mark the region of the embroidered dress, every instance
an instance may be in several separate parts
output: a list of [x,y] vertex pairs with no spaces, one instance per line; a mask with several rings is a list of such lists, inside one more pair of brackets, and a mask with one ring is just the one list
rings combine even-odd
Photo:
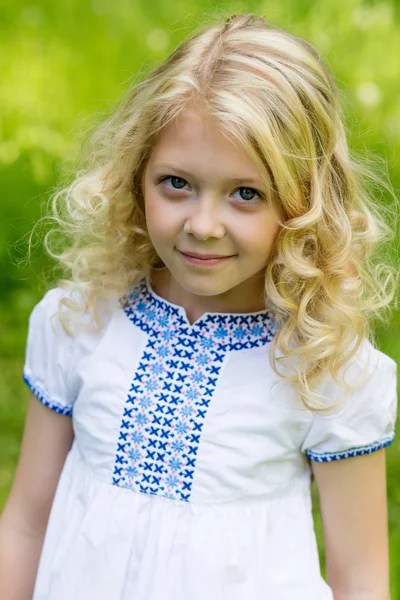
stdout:
[[[310,460],[329,461],[369,453],[389,445],[393,439],[397,408],[396,362],[366,342],[347,371],[350,381],[355,380],[366,359],[371,369],[363,389],[352,392],[345,404],[328,415],[310,413],[272,370],[267,352],[276,330],[268,311],[244,314],[206,313],[190,325],[183,307],[168,302],[156,294],[146,276],[134,285],[127,302],[107,317],[102,333],[81,333],[69,338],[55,314],[59,298],[69,293],[59,287],[49,290],[30,315],[23,380],[43,404],[73,421],[75,437],[62,470],[48,522],[35,585],[33,600],[244,600],[333,600],[332,591],[321,575],[312,515],[310,487]],[[333,404],[341,389],[329,378],[320,389]]]

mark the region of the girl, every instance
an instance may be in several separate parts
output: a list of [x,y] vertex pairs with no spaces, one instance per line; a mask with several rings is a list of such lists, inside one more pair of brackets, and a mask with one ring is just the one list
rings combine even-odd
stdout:
[[[46,235],[46,247],[69,274],[45,294],[30,315],[23,379],[32,392],[17,473],[0,525],[0,597],[42,600],[247,600],[383,600],[389,598],[385,464],[385,448],[393,441],[397,407],[396,362],[375,347],[368,317],[391,303],[395,293],[396,274],[391,266],[372,263],[371,251],[388,229],[362,183],[363,168],[349,157],[335,82],[317,53],[307,42],[266,23],[263,18],[246,12],[202,27],[136,86],[118,110],[94,133],[86,164],[71,185],[54,196],[54,216],[71,242],[57,254]],[[322,579],[313,522],[310,489],[313,476],[319,489],[329,581]]]

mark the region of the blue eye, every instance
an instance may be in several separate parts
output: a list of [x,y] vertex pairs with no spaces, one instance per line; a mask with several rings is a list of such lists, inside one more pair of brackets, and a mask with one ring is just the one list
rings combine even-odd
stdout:
[[[240,198],[242,204],[253,204],[257,202],[263,198],[260,192],[250,187],[246,187],[242,186],[235,191],[245,190],[246,193],[250,192],[253,196],[253,197],[249,198],[248,196],[244,198]],[[167,181],[171,179],[172,189],[177,190],[182,190],[187,182],[185,179],[177,176],[165,176],[160,179],[158,183],[163,183]],[[258,196],[257,200],[254,199],[254,195]],[[183,185],[179,185],[179,182],[183,183]],[[170,188],[171,190],[170,186],[165,186]],[[178,182],[178,185],[175,184]]]
[[[167,180],[167,179],[171,179],[171,183],[174,180],[181,180],[179,181],[184,182],[186,181],[182,178],[177,176],[168,176],[161,179],[160,182],[163,182]],[[183,188],[179,186],[175,188],[173,185],[174,189],[183,189]]]
[[[258,193],[254,188],[246,187],[241,187],[237,189],[239,190],[244,190],[253,194],[257,194],[260,199],[261,197]],[[254,201],[253,200],[253,198],[241,198],[246,201],[247,200],[250,202]]]

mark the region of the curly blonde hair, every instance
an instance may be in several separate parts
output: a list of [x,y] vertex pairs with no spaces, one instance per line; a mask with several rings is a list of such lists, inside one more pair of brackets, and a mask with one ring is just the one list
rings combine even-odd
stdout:
[[[373,260],[373,251],[382,241],[393,237],[393,230],[383,218],[385,211],[393,218],[393,211],[377,201],[367,182],[379,182],[397,200],[390,185],[381,179],[362,161],[350,157],[343,124],[339,90],[320,56],[308,42],[266,22],[264,17],[242,12],[218,22],[207,22],[191,35],[163,62],[132,87],[112,115],[94,128],[83,147],[82,163],[72,183],[59,189],[50,199],[53,215],[50,219],[59,227],[47,232],[44,239],[45,248],[64,270],[65,276],[57,281],[58,286],[83,292],[84,305],[67,298],[60,299],[59,314],[65,329],[71,334],[60,307],[64,305],[79,314],[89,311],[98,330],[104,326],[96,307],[98,298],[122,299],[127,296],[133,284],[156,267],[159,260],[147,232],[141,182],[143,173],[158,136],[186,107],[198,105],[242,146],[268,184],[269,200],[280,216],[281,226],[265,271],[265,303],[276,323],[276,334],[271,344],[271,363],[276,374],[290,382],[308,409],[318,411],[328,410],[314,388],[327,372],[349,392],[353,388],[339,377],[339,371],[350,362],[365,338],[373,339],[371,316],[384,321],[396,292],[397,272],[387,261]],[[294,373],[284,374],[278,370],[277,360],[296,358]],[[52,248],[53,235],[61,231],[67,243],[58,251]],[[275,357],[278,348],[283,357]]]

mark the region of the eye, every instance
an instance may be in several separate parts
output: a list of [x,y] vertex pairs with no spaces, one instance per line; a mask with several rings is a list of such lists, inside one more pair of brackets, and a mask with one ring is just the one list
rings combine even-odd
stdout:
[[[169,179],[170,179],[172,184],[173,180],[175,183],[178,179],[178,182],[186,182],[187,184],[186,180],[180,177],[176,176],[165,176],[160,179],[160,183],[162,183]],[[173,189],[183,189],[183,187],[179,185],[176,188],[173,184]]]
[[[240,191],[241,195],[239,199],[242,204],[255,204],[261,200],[263,200],[264,196],[254,188],[241,186],[235,192]],[[176,176],[163,176],[159,181],[159,183],[163,183],[167,188],[175,190],[179,190],[184,189],[184,187],[188,182],[183,178]],[[168,180],[171,180],[172,188],[164,183]],[[255,194],[259,198],[253,199]],[[242,190],[244,190],[244,196],[242,191]]]
[[256,194],[257,195],[259,200],[261,200],[263,195],[253,188],[249,187],[241,187],[236,191],[244,190],[245,192],[245,198],[242,196],[241,200],[248,204],[250,203],[254,203],[254,199],[253,197],[249,198],[248,194],[252,195]]

